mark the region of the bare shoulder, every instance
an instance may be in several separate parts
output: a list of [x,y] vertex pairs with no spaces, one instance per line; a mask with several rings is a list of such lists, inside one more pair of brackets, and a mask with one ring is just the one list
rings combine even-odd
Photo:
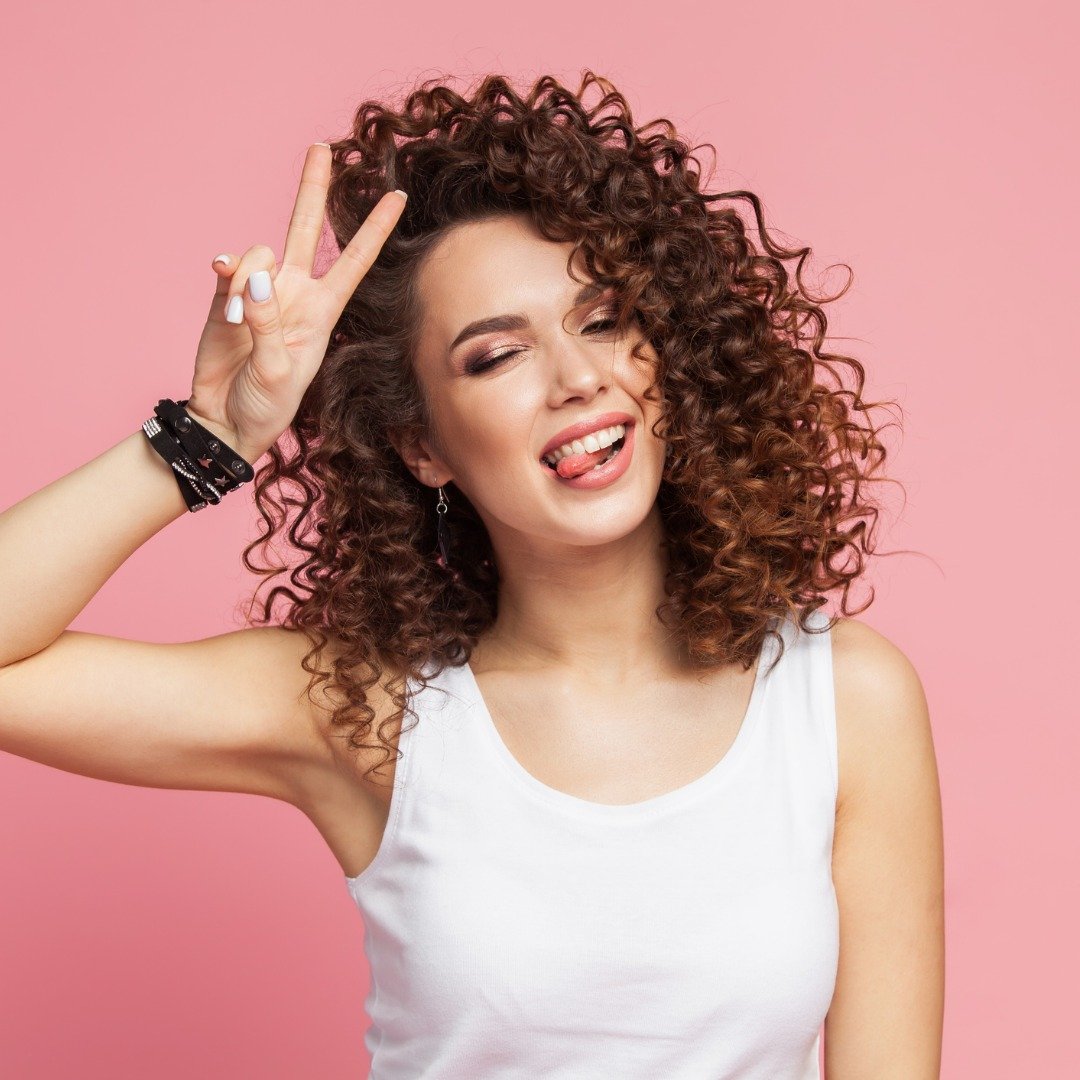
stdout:
[[828,1075],[930,1077],[939,1076],[944,994],[944,851],[940,790],[928,708],[921,680],[905,653],[878,631],[854,619],[843,618],[832,627],[840,781],[832,862],[840,923],[839,963],[833,1000],[825,1023],[825,1068]]
[[[281,627],[261,627],[262,643],[252,640],[252,649],[265,648],[274,654],[277,670],[285,675],[288,686],[281,691],[290,695],[299,709],[310,737],[313,784],[299,786],[302,801],[309,802],[316,795],[326,796],[328,782],[338,778],[347,786],[368,787],[362,777],[367,768],[382,761],[384,755],[378,751],[350,751],[345,748],[347,728],[332,723],[333,711],[346,702],[345,691],[332,679],[317,679],[303,667],[306,658],[310,668],[333,675],[334,663],[348,651],[341,641],[331,637],[319,655],[314,654],[312,642],[302,631]],[[372,684],[365,689],[366,702],[373,710],[372,733],[397,711],[393,702],[392,689],[400,680],[398,669],[383,665],[375,678],[376,668],[373,663],[361,659],[352,661],[350,667],[352,680]],[[383,724],[384,735],[393,743],[393,733],[387,733]],[[375,742],[370,733],[364,742]]]
[[[355,876],[368,866],[379,847],[388,816],[397,759],[385,753],[382,740],[396,748],[403,718],[393,699],[393,689],[401,685],[401,671],[383,666],[378,672],[372,663],[363,661],[350,662],[350,675],[366,684],[365,699],[373,711],[371,725],[359,750],[347,748],[348,727],[331,724],[334,710],[346,701],[344,690],[331,679],[311,685],[311,676],[302,665],[313,645],[304,633],[279,628],[271,639],[283,669],[304,677],[296,682],[296,690],[303,694],[305,720],[318,751],[299,769],[290,786],[291,802],[309,818],[334,854],[346,876]],[[318,670],[333,673],[334,662],[347,652],[341,641],[329,640],[317,660]],[[368,771],[378,768],[378,776],[370,776]]]
[[[287,667],[301,673],[305,699],[315,730],[328,737],[333,730],[329,723],[333,709],[345,701],[345,695],[332,679],[312,683],[310,674],[303,668],[303,660],[311,654],[309,666],[318,665],[318,669],[333,674],[333,664],[347,654],[347,648],[340,640],[330,637],[318,657],[313,653],[311,640],[300,631],[279,627],[267,628],[267,633],[272,633]],[[399,668],[381,663],[377,666],[372,660],[354,658],[351,664],[352,679],[370,684],[365,691],[368,703],[375,709],[377,719],[381,708],[389,707],[391,703],[391,689],[400,679]],[[312,687],[310,695],[306,692],[310,683]]]
[[852,796],[873,784],[877,771],[904,760],[920,763],[924,771],[933,764],[932,736],[928,706],[921,679],[909,658],[895,643],[869,625],[854,618],[842,617],[832,627],[832,647],[840,778],[838,805],[842,810]]

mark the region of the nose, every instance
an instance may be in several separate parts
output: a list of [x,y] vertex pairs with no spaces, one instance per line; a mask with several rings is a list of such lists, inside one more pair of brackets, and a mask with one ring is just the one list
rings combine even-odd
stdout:
[[557,404],[569,397],[591,398],[606,386],[610,386],[613,378],[614,350],[597,348],[596,343],[585,342],[571,335],[561,343],[554,358],[551,385],[552,403]]

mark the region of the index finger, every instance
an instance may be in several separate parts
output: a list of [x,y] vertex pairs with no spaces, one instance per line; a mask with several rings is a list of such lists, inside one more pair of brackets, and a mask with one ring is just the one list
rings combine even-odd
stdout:
[[318,143],[309,145],[285,242],[282,266],[291,265],[304,270],[307,274],[311,273],[323,227],[325,212],[326,194],[331,174],[332,155],[327,144]]
[[383,195],[333,264],[320,280],[331,292],[340,311],[342,310],[377,257],[383,245],[403,212],[407,197],[405,192],[396,189]]

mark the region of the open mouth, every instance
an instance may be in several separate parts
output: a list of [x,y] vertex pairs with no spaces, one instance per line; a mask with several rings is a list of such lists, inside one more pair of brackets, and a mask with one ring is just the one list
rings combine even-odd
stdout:
[[624,434],[607,448],[607,454],[601,461],[593,466],[594,469],[600,468],[604,464],[605,464],[617,455],[622,449],[626,441],[626,435]]
[[596,474],[604,478],[614,469],[621,471],[621,467],[618,463],[614,464],[628,444],[629,436],[633,426],[632,421],[624,425],[624,434],[609,445],[595,451],[568,455],[558,460],[549,457],[541,458],[540,463],[560,480],[573,486]]

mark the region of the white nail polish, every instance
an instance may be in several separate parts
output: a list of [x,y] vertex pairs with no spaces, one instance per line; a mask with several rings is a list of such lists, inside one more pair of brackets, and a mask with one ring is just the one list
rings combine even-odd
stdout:
[[227,254],[222,254],[215,257],[212,261],[212,265],[220,262],[227,267],[231,261]]
[[271,280],[269,272],[265,270],[260,270],[252,273],[248,281],[249,294],[254,301],[259,302],[266,301],[271,296]]
[[226,313],[226,320],[231,323],[236,324],[240,324],[243,320],[243,297],[238,294],[233,296],[228,305]]

